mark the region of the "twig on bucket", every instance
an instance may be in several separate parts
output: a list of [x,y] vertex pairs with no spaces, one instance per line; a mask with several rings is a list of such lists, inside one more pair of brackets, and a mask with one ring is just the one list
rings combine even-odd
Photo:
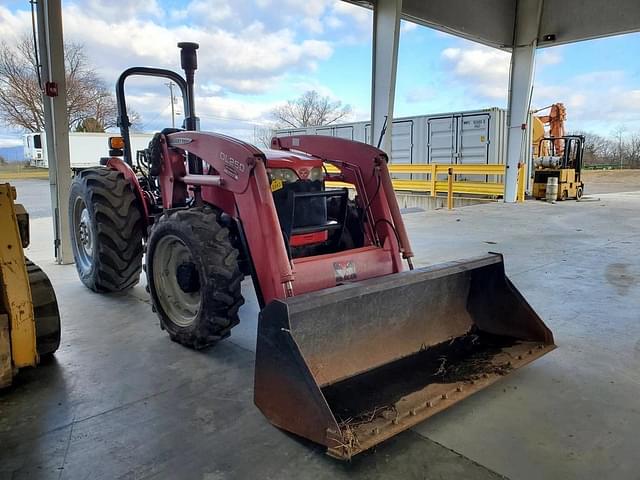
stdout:
[[374,407],[370,412],[364,412],[356,417],[357,418],[352,417],[342,420],[339,424],[340,427],[354,427],[372,422],[376,417],[381,416],[381,413],[394,408],[393,407],[385,406],[378,407]]
[[447,361],[447,358],[443,356],[438,359],[442,362],[441,363],[438,369],[435,373],[436,376],[439,375],[445,376],[447,370],[445,366]]

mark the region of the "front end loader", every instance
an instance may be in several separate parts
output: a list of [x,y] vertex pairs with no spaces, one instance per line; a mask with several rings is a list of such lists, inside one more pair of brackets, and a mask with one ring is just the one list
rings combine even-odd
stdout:
[[[414,270],[411,247],[391,183],[386,154],[373,146],[332,137],[298,136],[272,139],[271,148],[261,149],[240,140],[216,133],[199,131],[193,96],[197,44],[179,44],[185,77],[169,70],[135,67],[122,72],[116,87],[122,143],[115,142],[102,168],[82,171],[73,183],[69,209],[77,268],[84,283],[95,291],[118,291],[136,284],[141,270],[144,242],[148,290],[162,326],[173,340],[194,348],[207,347],[228,336],[239,320],[238,311],[243,301],[240,285],[245,275],[252,278],[260,307],[255,370],[255,404],[274,425],[325,446],[331,456],[346,460],[442,410],[555,348],[552,334],[506,276],[502,257],[496,254]],[[126,79],[137,74],[171,79],[182,90],[185,112],[184,129],[166,129],[155,135],[147,150],[131,155],[124,88]],[[329,188],[329,181],[347,184],[349,188]]]

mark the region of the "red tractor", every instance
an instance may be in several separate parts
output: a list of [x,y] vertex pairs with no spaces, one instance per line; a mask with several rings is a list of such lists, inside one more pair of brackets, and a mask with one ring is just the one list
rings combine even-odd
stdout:
[[[255,373],[255,403],[275,425],[324,445],[332,456],[346,459],[423,420],[554,348],[552,334],[505,275],[502,257],[497,254],[414,270],[411,261],[412,253],[387,168],[387,154],[376,148],[362,143],[321,136],[274,138],[270,149],[265,150],[224,135],[200,131],[194,107],[194,78],[197,44],[181,42],[181,61],[186,77],[164,69],[133,67],[122,73],[116,87],[122,143],[113,142],[103,167],[81,171],[71,186],[70,209],[74,253],[80,278],[92,291],[109,292],[130,288],[138,282],[144,253],[148,289],[154,309],[172,339],[193,348],[204,348],[226,337],[239,320],[238,311],[243,302],[240,284],[250,274],[260,306]],[[185,104],[184,129],[166,129],[155,135],[147,150],[132,157],[124,91],[125,80],[133,74],[166,78],[180,86]],[[328,188],[328,182],[341,182],[351,188]],[[328,173],[324,165],[332,165],[339,173]]]

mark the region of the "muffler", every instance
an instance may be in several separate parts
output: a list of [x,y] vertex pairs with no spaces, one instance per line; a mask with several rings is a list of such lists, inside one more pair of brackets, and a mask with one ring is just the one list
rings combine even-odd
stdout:
[[497,253],[469,260],[453,262],[366,280],[270,303],[261,313],[258,330],[255,383],[255,403],[271,422],[281,428],[326,446],[329,455],[342,459],[347,459],[420,422],[494,382],[555,348],[552,333],[505,275],[502,256]]

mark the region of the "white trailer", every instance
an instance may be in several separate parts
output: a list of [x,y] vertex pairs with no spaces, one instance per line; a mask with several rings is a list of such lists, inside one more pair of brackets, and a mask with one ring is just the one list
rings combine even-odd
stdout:
[[[100,166],[100,157],[108,157],[108,138],[119,135],[118,133],[98,133],[70,132],[69,137],[70,163],[72,169]],[[25,161],[29,161],[30,166],[38,168],[48,168],[48,160],[45,137],[45,133],[31,133],[23,135],[24,155]],[[134,133],[130,135],[132,145],[131,150],[134,155],[136,151],[146,149],[154,134],[142,133]]]
[[[506,139],[507,135],[506,110],[495,107],[487,109],[397,118],[393,120],[391,163],[406,164],[444,163],[459,164],[506,164]],[[343,124],[295,129],[280,129],[275,132],[277,137],[307,134],[324,135],[371,143],[371,122],[355,122]],[[531,148],[524,152],[523,161],[529,165],[531,160]],[[525,138],[530,138],[528,127]]]

